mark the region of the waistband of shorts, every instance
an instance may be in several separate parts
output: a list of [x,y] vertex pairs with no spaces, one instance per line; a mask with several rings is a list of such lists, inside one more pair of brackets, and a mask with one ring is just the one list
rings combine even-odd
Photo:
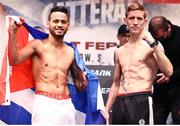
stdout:
[[61,100],[65,99],[69,99],[71,97],[68,95],[59,94],[55,93],[52,93],[44,91],[35,91],[36,96],[37,95],[41,95],[54,99]]
[[151,95],[153,93],[150,91],[142,91],[138,92],[134,92],[126,93],[120,93],[116,95],[118,96],[129,96],[142,94],[146,94]]

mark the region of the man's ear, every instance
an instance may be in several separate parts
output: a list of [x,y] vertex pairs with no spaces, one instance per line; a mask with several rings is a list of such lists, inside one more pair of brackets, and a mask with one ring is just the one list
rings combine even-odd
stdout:
[[116,36],[119,41],[120,36],[121,35],[116,35]]
[[125,16],[123,19],[124,20],[124,24],[127,25],[127,22],[125,21],[127,21]]
[[48,29],[49,27],[49,21],[47,21],[46,26]]
[[70,27],[70,21],[68,24],[68,31]]
[[171,26],[172,25],[168,24],[168,31],[171,31]]
[[146,17],[144,23],[147,24],[148,23],[148,19]]

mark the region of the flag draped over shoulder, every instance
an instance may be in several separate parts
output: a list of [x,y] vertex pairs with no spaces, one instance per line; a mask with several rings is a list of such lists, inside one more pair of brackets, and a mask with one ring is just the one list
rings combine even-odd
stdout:
[[[8,124],[31,124],[32,103],[33,101],[34,92],[31,88],[35,87],[34,86],[31,70],[31,62],[32,61],[28,60],[27,61],[14,67],[13,65],[12,70],[12,76],[10,82],[12,83],[11,88],[11,104],[8,106],[0,106],[0,120]],[[83,72],[84,71],[87,75],[88,85],[86,90],[81,92],[77,91],[74,85],[71,77],[69,73],[69,80],[68,85],[73,103],[77,111],[77,120],[77,124],[104,124],[105,122],[103,115],[104,107],[99,81],[96,75],[87,68],[78,51],[76,47],[71,43],[65,42],[66,44],[74,49],[74,54],[76,62]],[[21,45],[18,44],[19,48],[21,48],[28,42],[27,37],[28,39],[28,32],[29,33],[36,39],[43,39],[48,37],[48,34],[42,32],[30,26],[26,23],[24,23],[21,27],[18,34],[17,39],[21,39],[20,43],[21,42],[24,41],[25,43]],[[20,77],[15,77],[18,75]],[[79,116],[80,119],[78,119]]]
[[9,105],[10,103],[10,99],[9,95],[10,97],[9,81],[9,66],[7,52],[8,52],[7,49],[7,33],[8,35],[6,28],[6,24],[5,19],[6,21],[5,11],[3,6],[0,2],[0,105]]

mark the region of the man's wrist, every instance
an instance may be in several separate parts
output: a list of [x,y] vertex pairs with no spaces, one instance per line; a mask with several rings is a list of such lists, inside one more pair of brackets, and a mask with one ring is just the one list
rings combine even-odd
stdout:
[[158,45],[159,43],[156,39],[153,43],[149,44],[152,49],[153,47]]

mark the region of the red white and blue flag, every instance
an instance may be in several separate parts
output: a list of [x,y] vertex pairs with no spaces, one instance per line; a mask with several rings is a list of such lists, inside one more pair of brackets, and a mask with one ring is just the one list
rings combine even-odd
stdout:
[[[34,85],[32,77],[31,68],[31,61],[29,60],[15,66],[11,67],[11,72],[8,64],[7,42],[6,44],[5,49],[3,62],[0,62],[3,67],[1,68],[0,85],[0,102],[6,100],[6,87],[2,86],[5,81],[1,81],[4,80],[8,81],[7,76],[8,78],[10,74],[10,93],[9,93],[11,97],[10,101],[10,105],[6,106],[0,105],[0,120],[7,124],[31,124],[31,119],[32,107],[34,92]],[[88,86],[86,90],[82,92],[77,92],[74,86],[71,76],[69,76],[69,81],[68,85],[73,103],[77,111],[77,124],[104,124],[105,120],[103,116],[104,109],[104,105],[101,92],[100,87],[99,81],[96,75],[89,70],[85,65],[76,47],[72,43],[66,42],[65,43],[74,49],[74,53],[75,59],[77,63],[82,70],[87,73]],[[24,47],[28,41],[29,32],[35,39],[43,39],[48,37],[48,34],[42,32],[38,30],[33,28],[26,23],[25,23],[20,27],[16,37],[17,37],[18,42],[17,44],[19,49]],[[5,73],[7,77],[3,77]],[[6,78],[7,79],[2,79],[2,77]],[[4,84],[5,86],[8,84]]]
[[9,105],[10,103],[10,99],[9,101],[10,97],[8,96],[10,96],[9,79],[10,67],[9,69],[8,57],[7,55],[8,51],[7,44],[8,40],[7,35],[8,37],[8,33],[6,29],[6,21],[5,21],[6,19],[4,10],[1,4],[0,5],[0,106],[1,104],[4,105]]

